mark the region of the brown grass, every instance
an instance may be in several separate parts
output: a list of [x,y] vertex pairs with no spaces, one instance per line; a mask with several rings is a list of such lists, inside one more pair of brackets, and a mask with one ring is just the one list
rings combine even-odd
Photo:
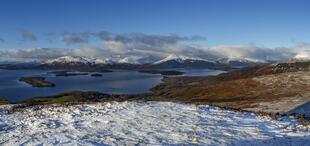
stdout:
[[[310,88],[304,78],[308,76],[309,72],[295,72],[272,74],[268,66],[262,68],[249,70],[244,74],[240,73],[243,71],[234,71],[230,79],[227,74],[211,77],[190,77],[168,78],[164,79],[164,83],[158,86],[153,89],[155,95],[165,97],[166,99],[184,102],[211,104],[232,108],[242,109],[258,107],[260,102],[275,102],[280,101],[285,98],[285,99],[289,98],[293,99],[305,93],[310,93]],[[265,73],[269,75],[257,76],[262,73]]]
[[0,98],[0,105],[4,105],[9,104],[9,102],[5,100],[1,100]]

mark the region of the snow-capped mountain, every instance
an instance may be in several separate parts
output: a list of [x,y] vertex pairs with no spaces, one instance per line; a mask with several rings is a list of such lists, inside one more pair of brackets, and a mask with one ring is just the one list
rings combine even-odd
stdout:
[[296,57],[295,55],[293,59],[296,60],[310,60],[310,52],[309,51],[307,52],[303,51],[305,52],[301,52],[297,54],[296,53]]
[[152,63],[159,60],[160,58],[155,56],[149,55],[150,56],[142,57],[136,56],[126,57],[122,58],[117,61],[117,63],[126,64],[145,64]]
[[212,62],[211,61],[196,57],[191,57],[183,56],[172,54],[163,59],[155,62],[152,64],[159,64],[167,62],[172,61],[180,63],[183,63],[187,61],[193,62],[198,61]]
[[255,66],[264,64],[268,63],[266,61],[262,60],[247,58],[221,58],[216,61],[216,62],[224,64],[235,67],[244,67]]
[[127,57],[123,58],[119,60],[118,59],[118,63],[125,64],[140,64],[140,63],[137,58],[133,57]]
[[170,55],[165,58],[155,62],[149,65],[150,68],[209,68],[211,69],[222,68],[224,67],[223,64],[216,63],[216,62],[204,59],[198,57],[194,57],[182,56],[171,54],[173,55]]
[[32,64],[28,65],[30,63],[23,64],[16,64],[2,65],[2,68],[9,69],[23,68],[32,69],[30,68],[41,69],[58,69],[87,70],[110,69],[157,69],[180,68],[204,68],[224,70],[228,69],[232,67],[240,67],[255,66],[260,65],[266,63],[264,61],[246,58],[224,58],[217,60],[209,60],[197,57],[191,57],[172,54],[162,59],[157,56],[148,55],[144,56],[119,56],[108,58],[103,59],[86,57],[76,56],[65,56],[40,62],[31,63]]
[[272,64],[275,68],[276,66],[276,70],[290,71],[294,70],[292,71],[310,70],[310,51],[301,51],[303,52],[298,52],[293,58],[286,60],[278,62]]
[[70,65],[81,64],[89,65],[104,64],[109,64],[113,63],[110,59],[106,59],[90,58],[85,57],[71,56],[62,56],[64,57],[60,57],[55,59],[51,59],[44,62],[45,63],[50,65],[55,64],[66,64]]

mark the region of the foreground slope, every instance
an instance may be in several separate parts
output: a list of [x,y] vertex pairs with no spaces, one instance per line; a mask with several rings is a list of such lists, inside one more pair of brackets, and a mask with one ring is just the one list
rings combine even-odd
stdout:
[[[265,117],[257,116],[251,113],[243,113],[231,111],[205,105],[198,106],[191,104],[179,104],[167,102],[108,102],[104,103],[91,104],[68,106],[52,106],[27,108],[21,112],[7,113],[2,109],[0,113],[0,145],[101,145],[105,144],[118,145],[122,145],[126,144],[131,145],[138,144],[142,145],[185,144],[216,145],[288,145],[310,145],[310,138],[309,127],[305,127],[297,124],[297,122],[286,117],[281,118],[281,121],[275,121]],[[1,108],[10,108],[10,106],[4,107]]]

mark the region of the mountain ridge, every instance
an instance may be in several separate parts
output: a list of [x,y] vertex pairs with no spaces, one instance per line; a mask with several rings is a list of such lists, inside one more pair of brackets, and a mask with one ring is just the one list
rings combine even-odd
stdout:
[[223,58],[216,60],[209,60],[198,57],[193,57],[171,54],[163,58],[159,59],[153,56],[139,57],[134,56],[130,57],[120,57],[112,59],[108,58],[81,57],[79,56],[64,56],[39,62],[35,62],[28,65],[28,63],[20,63],[12,64],[8,63],[0,66],[3,69],[7,68],[16,69],[20,69],[24,68],[29,69],[50,69],[48,68],[54,69],[73,68],[77,69],[81,67],[84,68],[94,68],[117,69],[158,69],[181,68],[205,68],[223,70],[229,70],[235,68],[251,67],[263,65],[270,62],[264,62],[260,60],[255,60],[247,58]]

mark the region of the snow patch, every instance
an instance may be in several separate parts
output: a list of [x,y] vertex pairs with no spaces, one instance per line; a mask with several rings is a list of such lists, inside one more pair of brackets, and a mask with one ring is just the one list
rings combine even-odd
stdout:
[[57,59],[52,59],[45,61],[45,63],[50,64],[75,64],[79,63],[84,64],[88,64],[92,65],[97,64],[109,64],[113,63],[110,59],[106,58],[107,59],[91,58],[84,57],[72,56],[62,56],[64,57],[55,58]]
[[163,59],[155,62],[152,64],[159,64],[169,61],[173,60],[180,63],[185,63],[183,62],[187,60],[194,61],[202,61],[211,62],[213,61],[209,61],[198,57],[191,57],[183,56],[172,54]]
[[218,59],[218,63],[219,62],[226,64],[230,64],[228,63],[233,62],[248,63],[266,63],[266,61],[257,59],[249,58],[242,58],[234,57],[232,58],[222,58]]
[[106,144],[111,145],[168,145],[172,144],[181,145],[269,145],[310,145],[310,136],[309,127],[305,127],[298,125],[296,121],[288,118],[284,118],[280,121],[271,120],[270,118],[258,116],[252,113],[241,113],[204,105],[182,104],[163,102],[110,102],[106,103],[101,103],[58,107],[28,108],[25,111],[12,113],[7,113],[4,109],[9,107],[3,107],[0,113],[0,145],[102,145]]
[[119,63],[134,64],[139,64],[141,63],[137,60],[140,58],[132,57],[126,57],[121,59],[117,62]]
[[304,51],[299,53],[292,59],[303,60],[310,60],[310,51]]

